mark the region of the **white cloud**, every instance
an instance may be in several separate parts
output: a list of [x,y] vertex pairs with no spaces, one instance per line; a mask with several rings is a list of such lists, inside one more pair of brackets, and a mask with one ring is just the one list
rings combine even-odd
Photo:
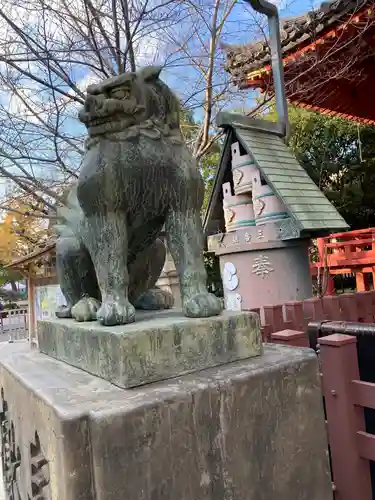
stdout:
[[142,38],[136,48],[136,61],[139,66],[144,66],[150,64],[159,64],[163,62],[165,58],[164,54],[165,44],[160,38],[159,40],[156,33],[154,37],[150,35]]
[[86,76],[79,80],[78,80],[76,84],[77,86],[81,92],[85,92],[87,88],[89,85],[99,83],[101,79],[96,75],[95,75],[90,72]]

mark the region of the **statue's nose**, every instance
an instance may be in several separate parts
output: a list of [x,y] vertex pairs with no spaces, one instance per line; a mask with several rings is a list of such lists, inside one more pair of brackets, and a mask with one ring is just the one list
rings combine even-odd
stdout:
[[85,111],[90,113],[94,111],[97,111],[103,107],[104,100],[102,96],[96,96],[89,94],[88,94],[85,101]]

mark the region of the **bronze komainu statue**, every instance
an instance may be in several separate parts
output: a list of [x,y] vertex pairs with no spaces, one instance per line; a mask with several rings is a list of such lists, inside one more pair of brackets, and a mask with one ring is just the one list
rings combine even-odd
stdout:
[[57,312],[58,317],[73,317],[79,321],[99,320],[103,325],[115,325],[133,322],[135,318],[135,308],[152,309],[171,307],[168,295],[155,293],[154,287],[163,267],[166,254],[164,244],[159,238],[162,228],[165,228],[167,243],[175,263],[180,281],[183,311],[188,317],[205,317],[219,314],[222,307],[221,300],[206,291],[206,274],[203,261],[203,236],[200,213],[204,192],[203,182],[195,161],[185,145],[180,131],[179,116],[179,102],[167,85],[159,79],[160,68],[149,67],[134,73],[126,73],[88,87],[84,106],[79,115],[80,120],[86,125],[88,133],[85,156],[77,184],[68,193],[65,206],[60,208],[59,237],[57,243],[57,268],[59,283],[68,304]]

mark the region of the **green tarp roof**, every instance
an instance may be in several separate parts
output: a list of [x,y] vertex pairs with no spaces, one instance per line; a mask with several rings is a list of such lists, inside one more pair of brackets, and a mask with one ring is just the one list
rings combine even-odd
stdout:
[[314,232],[322,229],[332,231],[343,230],[349,227],[336,209],[319,189],[293,155],[280,137],[266,132],[236,127],[235,132],[238,139],[247,152],[252,156],[266,181],[272,188],[277,195],[284,203],[289,213],[295,220],[301,231]]
[[[281,137],[277,125],[270,122],[255,120],[253,121],[244,116],[227,113],[222,113],[218,120],[218,125],[226,128],[228,134],[234,134],[248,154],[252,156],[266,182],[271,186],[275,193],[284,203],[290,215],[294,220],[301,232],[315,236],[348,229],[348,225],[338,212],[316,185],[296,159]],[[226,156],[224,153],[217,174],[217,181],[223,178],[223,170],[228,168],[229,161],[222,162]],[[220,188],[215,181],[210,203],[215,203]],[[226,140],[224,148],[230,148],[229,140]],[[208,206],[207,215],[213,211]]]

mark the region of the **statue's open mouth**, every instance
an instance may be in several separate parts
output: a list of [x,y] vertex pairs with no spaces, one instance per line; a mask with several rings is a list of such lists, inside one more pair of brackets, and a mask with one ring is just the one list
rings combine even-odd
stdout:
[[134,124],[135,120],[133,116],[124,117],[124,115],[117,115],[109,117],[105,118],[105,117],[92,120],[86,124],[87,130],[90,137],[100,136],[123,131]]
[[87,128],[97,127],[101,127],[108,124],[122,122],[127,124],[129,120],[133,122],[133,114],[126,114],[122,112],[117,112],[113,113],[109,112],[108,113],[98,114],[97,115],[82,113],[80,116],[80,120],[85,124]]
[[87,127],[91,127],[100,126],[104,124],[109,122],[111,120],[115,120],[115,117],[105,116],[91,120],[87,122]]
[[134,121],[135,116],[144,111],[144,106],[138,104],[133,100],[127,100],[107,99],[103,104],[103,101],[96,102],[91,100],[88,104],[85,104],[84,108],[80,111],[79,116],[80,121],[85,124],[87,128],[96,127],[100,127],[112,122],[117,123],[121,121],[127,126]]

